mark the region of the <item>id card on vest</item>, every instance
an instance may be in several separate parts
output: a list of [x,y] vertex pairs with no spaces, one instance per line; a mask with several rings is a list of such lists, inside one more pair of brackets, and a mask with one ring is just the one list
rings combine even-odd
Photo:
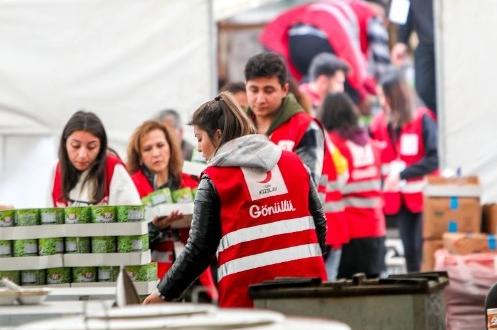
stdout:
[[404,134],[401,136],[400,145],[400,154],[402,155],[409,156],[413,156],[418,154],[419,144],[419,140],[417,134]]
[[353,167],[356,168],[368,166],[373,165],[375,160],[372,146],[369,144],[364,145],[366,146],[361,146],[349,141],[346,142],[350,150],[353,162]]
[[284,181],[278,165],[276,165],[273,169],[267,172],[251,168],[241,168],[242,172],[252,200],[253,201],[269,197],[282,195],[288,193],[287,187]]

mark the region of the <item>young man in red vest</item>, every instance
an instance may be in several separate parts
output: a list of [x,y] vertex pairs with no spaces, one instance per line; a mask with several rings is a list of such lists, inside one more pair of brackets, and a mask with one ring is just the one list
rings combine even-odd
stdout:
[[[338,188],[337,173],[332,158],[330,149],[321,126],[317,121],[304,111],[293,95],[288,93],[287,71],[283,60],[278,54],[266,52],[254,56],[249,59],[245,67],[245,72],[247,95],[249,105],[248,114],[253,119],[258,133],[267,135],[271,141],[284,150],[295,152],[308,168],[322,198],[327,219],[328,227],[327,244],[333,248],[331,254],[328,258],[327,263],[332,264],[337,268],[341,245],[348,242],[347,224],[343,215],[344,208],[341,194]],[[333,274],[327,274],[332,278]]]

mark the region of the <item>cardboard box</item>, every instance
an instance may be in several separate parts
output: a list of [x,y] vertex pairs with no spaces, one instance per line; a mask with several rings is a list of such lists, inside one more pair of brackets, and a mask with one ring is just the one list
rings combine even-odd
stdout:
[[56,255],[44,256],[36,256],[14,257],[6,257],[0,259],[0,270],[3,271],[33,270],[52,268],[64,267],[63,258],[63,254],[54,254]]
[[496,237],[493,235],[489,235],[478,233],[469,234],[463,233],[445,233],[443,236],[443,240],[444,246],[450,253],[458,255],[464,255],[476,253],[482,253],[496,251]]
[[448,232],[478,233],[481,229],[481,208],[480,203],[481,187],[477,177],[468,177],[446,178],[429,176],[427,179],[428,183],[424,191],[424,209],[423,238],[428,239],[441,239],[443,234]]
[[423,272],[429,271],[433,271],[435,263],[435,252],[440,249],[443,249],[444,245],[442,240],[424,240],[423,243],[422,259],[421,270]]
[[489,204],[484,204],[482,208],[482,232],[490,234],[497,234],[497,204],[493,203]]

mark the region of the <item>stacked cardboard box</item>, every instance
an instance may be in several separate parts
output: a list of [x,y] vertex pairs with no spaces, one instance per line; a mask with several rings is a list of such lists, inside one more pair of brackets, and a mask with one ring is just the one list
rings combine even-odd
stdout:
[[[423,234],[423,255],[422,270],[427,271],[432,270],[434,265],[434,253],[437,249],[445,247],[443,237],[444,233],[480,233],[481,227],[481,213],[480,198],[482,189],[477,176],[449,178],[430,176],[427,179],[427,185],[424,191],[424,211]],[[446,240],[448,245],[454,238],[448,235]],[[472,250],[468,246],[465,250]],[[465,241],[468,242],[468,238],[465,236]],[[457,240],[462,239],[458,235]]]

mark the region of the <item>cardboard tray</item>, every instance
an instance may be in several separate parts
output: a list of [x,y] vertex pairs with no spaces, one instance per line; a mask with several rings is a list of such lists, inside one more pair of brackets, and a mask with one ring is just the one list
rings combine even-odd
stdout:
[[173,228],[189,228],[191,225],[194,203],[178,203],[176,204],[163,204],[157,205],[153,207],[146,208],[145,214],[145,218],[147,222],[152,222],[153,219],[157,217],[168,216],[172,211],[177,210],[183,213],[183,218],[175,222],[170,226]]
[[64,267],[90,267],[109,266],[132,265],[143,265],[151,262],[151,255],[150,250],[141,252],[119,253],[98,253],[68,254],[63,254],[63,263]]
[[142,235],[148,233],[148,226],[146,221],[139,222],[119,223],[102,223],[72,224],[44,225],[30,226],[0,227],[0,240],[11,240],[66,237],[80,237],[103,236],[121,236]]

